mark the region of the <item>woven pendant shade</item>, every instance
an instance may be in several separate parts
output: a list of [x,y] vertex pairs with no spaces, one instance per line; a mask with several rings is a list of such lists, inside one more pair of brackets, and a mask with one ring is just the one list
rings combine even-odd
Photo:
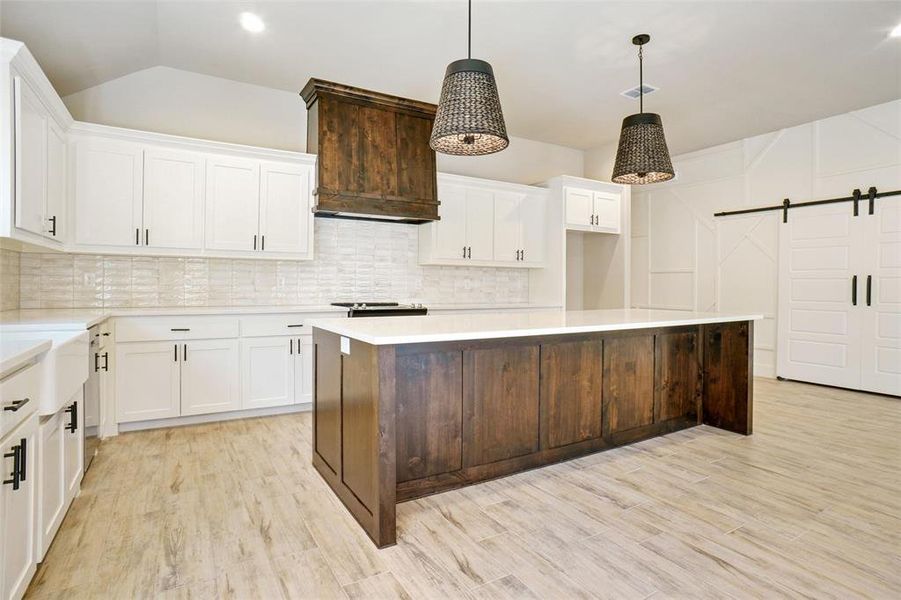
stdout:
[[446,154],[472,156],[489,154],[504,150],[509,144],[494,75],[490,63],[472,58],[454,61],[447,66],[430,141],[431,149]]
[[628,116],[623,121],[612,179],[614,183],[629,184],[648,184],[666,181],[674,177],[674,171],[667,146],[660,116],[654,113],[641,113]]

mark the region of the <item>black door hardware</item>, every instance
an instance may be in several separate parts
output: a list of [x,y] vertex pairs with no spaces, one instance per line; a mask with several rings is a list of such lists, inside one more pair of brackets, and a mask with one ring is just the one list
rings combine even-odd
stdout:
[[183,361],[186,362],[187,362],[188,356],[187,349],[187,345],[185,344],[183,344]]
[[174,344],[174,362],[178,362],[178,345],[176,344]]
[[257,234],[254,234],[253,239],[253,250],[256,250],[257,248]]
[[64,411],[70,415],[70,421],[65,428],[69,431],[73,433],[77,431],[77,422],[78,416],[77,401],[65,409]]
[[861,195],[861,191],[858,189],[854,189],[852,193],[853,211],[853,216],[859,216],[859,202]]
[[[787,199],[783,200],[782,205],[774,205],[761,207],[728,211],[724,211],[713,213],[715,217],[754,213],[781,210],[783,211],[783,223],[787,222],[789,208],[795,208],[809,206],[847,202],[852,202],[854,205],[854,216],[858,215],[857,204],[861,198],[859,190],[854,190],[851,196],[793,203]],[[874,187],[869,187],[867,196],[868,202],[868,212],[870,215],[874,214],[875,199],[901,195],[901,190],[896,190],[884,192],[880,192]]]
[[48,219],[51,222],[52,226],[49,232],[54,238],[57,234],[57,217],[53,216]]
[[136,245],[140,245],[140,232],[139,228],[136,228],[135,231],[135,243]]
[[293,344],[294,340],[290,338],[289,343],[289,354],[292,355],[293,355]]
[[103,354],[104,362],[102,369],[106,372],[108,372],[109,362],[109,352],[106,352]]
[[20,400],[16,400],[11,402],[9,406],[3,407],[3,411],[17,412],[19,409],[30,401],[30,398],[27,397]]
[[99,353],[95,353],[94,358],[94,370],[95,372],[99,372],[100,367],[99,366],[99,357],[100,357]]
[[173,332],[189,332],[190,330],[190,328],[171,328],[170,331]]
[[286,326],[289,328],[293,328],[302,327],[305,325],[301,324],[290,324]]
[[467,258],[470,258],[471,260],[471,246],[469,246],[467,252]]
[[857,274],[852,277],[852,305],[857,306]]
[[149,245],[149,229],[145,229],[145,245]]
[[262,235],[261,238],[261,250],[264,251],[265,249],[265,235]]
[[462,256],[464,258],[466,258],[466,247],[464,244]]
[[21,469],[20,462],[20,445],[11,446],[11,452],[2,454],[4,458],[13,458],[13,462],[14,464],[12,472],[10,474],[11,479],[2,480],[2,485],[12,485],[13,490],[17,490],[19,489]]
[[871,307],[871,302],[872,280],[872,275],[868,275],[866,283],[866,305]]
[[19,481],[26,481],[26,475],[27,471],[26,467],[27,463],[27,439],[21,437],[19,447]]

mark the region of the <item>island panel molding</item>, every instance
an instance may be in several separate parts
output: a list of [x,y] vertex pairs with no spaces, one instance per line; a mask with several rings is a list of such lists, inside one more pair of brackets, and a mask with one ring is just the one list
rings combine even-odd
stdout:
[[[374,344],[350,335],[353,326],[330,320],[314,321],[315,372],[313,465],[379,548],[395,543],[396,503],[669,433],[703,423],[746,435],[751,433],[752,319],[739,321],[725,314],[718,324],[710,314],[695,319],[683,318],[680,325],[595,331],[563,330],[548,334],[451,340]],[[424,327],[441,317],[392,318],[399,327]],[[359,323],[360,332],[367,332],[367,324]]]

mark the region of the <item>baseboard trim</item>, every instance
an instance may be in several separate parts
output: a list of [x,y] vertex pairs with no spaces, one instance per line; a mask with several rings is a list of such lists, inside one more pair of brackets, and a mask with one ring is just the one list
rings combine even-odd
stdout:
[[120,433],[143,430],[191,425],[251,418],[272,416],[302,412],[308,412],[312,410],[312,403],[303,403],[301,404],[263,408],[189,416],[133,422],[119,424],[118,428]]

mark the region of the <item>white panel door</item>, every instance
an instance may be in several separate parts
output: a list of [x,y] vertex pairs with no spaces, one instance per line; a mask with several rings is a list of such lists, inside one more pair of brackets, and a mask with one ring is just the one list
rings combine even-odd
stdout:
[[466,193],[466,235],[467,259],[483,261],[491,261],[494,257],[494,194],[490,191],[478,189],[469,189]]
[[39,425],[40,446],[38,472],[39,498],[39,522],[37,528],[38,561],[42,560],[65,513],[66,502],[65,487],[64,457],[65,413],[60,411]]
[[856,389],[860,385],[861,327],[864,298],[861,293],[865,281],[861,279],[863,217],[853,217],[849,204],[840,204],[802,208],[791,211],[787,223],[779,225],[779,298],[777,372],[781,377]]
[[133,247],[141,244],[140,231],[142,224],[142,198],[143,150],[140,145],[101,139],[82,139],[75,144],[75,197],[74,201],[75,223],[74,240],[77,244]]
[[234,339],[202,340],[182,343],[181,368],[181,415],[193,415],[236,410],[241,408],[239,389],[239,373],[238,369],[239,357],[238,341]]
[[258,161],[217,156],[208,158],[206,166],[206,214],[205,245],[206,249],[242,251],[252,252],[259,249],[259,216],[260,166]]
[[466,188],[456,185],[439,184],[438,192],[440,201],[439,212],[440,220],[424,227],[433,227],[433,257],[443,259],[465,259],[466,233]]
[[295,356],[295,403],[311,403],[313,392],[313,345],[312,336],[303,336],[295,339],[300,350]]
[[313,166],[270,162],[262,163],[260,174],[260,249],[266,252],[288,253],[304,257],[312,257],[313,224],[311,183],[313,174]]
[[603,192],[594,192],[594,207],[595,221],[594,230],[612,233],[620,233],[620,210],[621,196],[618,194]]
[[493,253],[494,261],[500,263],[509,263],[514,264],[519,262],[519,253],[522,249],[521,224],[521,212],[524,193],[499,192],[494,194],[494,248]]
[[180,415],[180,371],[181,345],[174,342],[136,342],[116,344],[116,360],[115,362],[117,415],[119,423],[175,417]]
[[84,411],[83,392],[79,391],[71,400],[70,407],[75,406],[74,417],[72,412],[64,413],[63,432],[63,442],[65,494],[68,502],[77,495],[83,475],[84,427]]
[[866,259],[867,265],[861,273],[863,288],[863,310],[861,380],[861,389],[888,394],[901,395],[901,200],[894,198],[876,199],[873,215],[864,214],[866,210],[861,210],[865,229]]
[[281,336],[246,338],[241,340],[241,382],[242,390],[241,407],[245,409],[287,405],[294,403],[295,359],[295,339]]
[[15,199],[15,225],[19,228],[37,234],[43,235],[45,231],[43,220],[46,200],[48,116],[36,93],[20,77],[15,77]]
[[565,207],[565,215],[566,225],[581,228],[588,229],[592,227],[592,219],[594,212],[594,196],[592,191],[576,188],[567,187],[564,191]]
[[521,246],[522,250],[521,259],[522,264],[539,266],[544,264],[545,256],[547,209],[547,200],[544,194],[530,194],[523,199],[520,213],[521,221]]
[[17,600],[22,597],[35,571],[35,518],[37,469],[35,467],[37,454],[37,416],[33,415],[21,425],[0,447],[0,474],[4,480],[8,480],[14,465],[14,459],[5,455],[14,453],[13,446],[25,447],[24,480],[19,483],[17,490],[10,484],[0,485],[0,598]]
[[66,153],[66,142],[64,134],[51,120],[49,124],[47,143],[47,191],[46,208],[44,218],[44,226],[45,236],[61,242],[65,241],[66,215],[66,184],[67,180]]
[[203,244],[204,176],[204,157],[200,154],[159,149],[146,149],[144,153],[143,238],[143,244],[151,247],[175,249],[200,249]]

